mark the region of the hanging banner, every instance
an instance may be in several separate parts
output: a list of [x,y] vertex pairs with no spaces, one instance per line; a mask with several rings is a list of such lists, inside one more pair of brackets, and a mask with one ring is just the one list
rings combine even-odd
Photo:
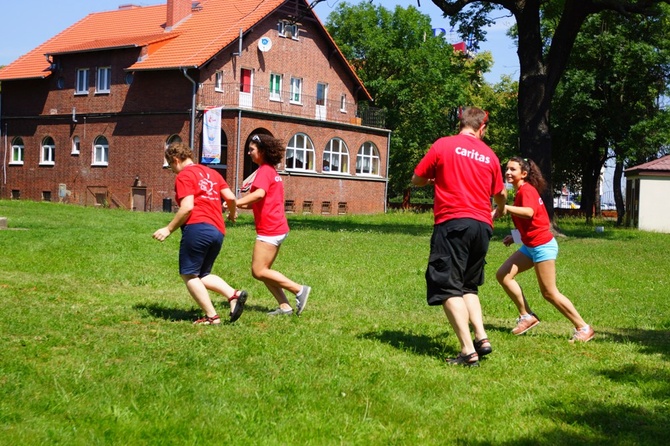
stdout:
[[222,107],[217,107],[205,111],[203,117],[203,142],[201,162],[203,164],[219,164],[221,161],[221,113]]

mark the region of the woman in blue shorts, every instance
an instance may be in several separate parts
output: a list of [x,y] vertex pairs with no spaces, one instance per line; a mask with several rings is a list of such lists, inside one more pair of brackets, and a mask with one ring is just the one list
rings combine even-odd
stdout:
[[153,238],[162,242],[174,231],[181,228],[182,235],[179,253],[179,272],[190,294],[204,312],[204,316],[193,323],[197,325],[215,325],[221,322],[212,302],[207,290],[213,291],[225,296],[230,304],[230,322],[234,322],[241,316],[247,297],[246,291],[234,289],[220,277],[211,273],[215,261],[221,249],[225,233],[225,225],[223,217],[222,199],[226,201],[230,221],[234,222],[236,218],[236,198],[226,182],[219,173],[208,167],[193,162],[193,152],[187,145],[180,143],[173,143],[165,150],[165,158],[171,168],[177,175],[175,182],[175,196],[180,208],[168,225],[155,231]]
[[[539,319],[531,310],[520,286],[515,279],[516,275],[534,267],[542,296],[558,309],[576,327],[570,342],[587,342],[595,336],[594,330],[584,321],[570,300],[559,291],[556,285],[556,272],[555,263],[558,252],[558,245],[550,230],[550,221],[540,194],[546,187],[546,183],[537,165],[530,160],[514,157],[508,162],[505,175],[506,181],[512,184],[516,192],[514,206],[506,205],[505,212],[510,214],[523,243],[520,249],[510,256],[497,271],[497,279],[520,312],[516,327],[511,332],[516,335],[521,335],[540,323]],[[507,235],[502,242],[507,246],[513,243],[513,236]]]

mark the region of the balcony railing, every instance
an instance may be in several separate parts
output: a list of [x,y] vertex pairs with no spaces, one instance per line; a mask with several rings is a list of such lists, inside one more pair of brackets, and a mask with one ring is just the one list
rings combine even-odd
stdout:
[[254,86],[250,87],[248,92],[241,92],[239,83],[226,83],[216,88],[214,83],[209,82],[201,84],[198,96],[197,105],[199,109],[219,107],[239,108],[268,113],[334,122],[364,125],[374,127],[383,128],[385,122],[383,113],[379,110],[371,107],[365,107],[365,117],[359,117],[357,105],[352,102],[346,102],[342,108],[339,98],[326,100],[325,104],[317,102],[317,97],[303,94],[300,95],[299,101],[292,101],[290,91],[270,92],[269,88]]

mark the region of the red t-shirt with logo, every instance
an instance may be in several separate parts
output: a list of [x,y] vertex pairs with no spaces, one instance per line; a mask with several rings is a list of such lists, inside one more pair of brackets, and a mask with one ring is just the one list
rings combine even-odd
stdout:
[[265,191],[265,196],[260,200],[252,204],[252,206],[257,234],[265,236],[276,236],[285,234],[289,232],[289,228],[287,220],[284,213],[284,193],[283,182],[281,177],[273,166],[266,164],[262,164],[258,169],[250,189],[250,193],[260,188]]
[[532,218],[523,218],[512,215],[512,219],[519,232],[524,245],[533,248],[547,243],[553,239],[553,235],[550,231],[550,220],[546,208],[540,195],[535,187],[528,183],[524,183],[518,188],[514,202],[514,206],[532,208],[534,212]]
[[466,134],[459,134],[453,136],[440,138],[434,143],[415,169],[414,174],[421,178],[435,179],[434,224],[458,218],[469,218],[493,225],[491,213],[492,208],[491,197],[503,190],[502,170],[498,157],[484,142],[474,136]]
[[190,164],[183,168],[178,174],[175,181],[175,195],[177,203],[180,204],[183,198],[190,195],[194,195],[194,207],[185,224],[206,223],[213,225],[225,235],[225,225],[222,213],[222,203],[221,190],[229,187],[226,182],[219,173],[208,167],[197,164]]

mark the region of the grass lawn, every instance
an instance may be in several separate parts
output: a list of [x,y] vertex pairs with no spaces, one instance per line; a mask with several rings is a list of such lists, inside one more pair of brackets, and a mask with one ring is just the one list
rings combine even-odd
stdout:
[[[481,294],[485,322],[494,351],[474,369],[446,366],[444,358],[458,353],[458,342],[440,307],[426,306],[424,275],[432,226],[430,214],[396,213],[374,216],[290,216],[291,231],[274,266],[289,277],[314,287],[302,317],[267,317],[276,304],[269,292],[250,276],[250,260],[255,234],[250,213],[229,229],[215,271],[233,286],[250,291],[248,306],[239,322],[214,326],[192,326],[200,313],[177,274],[178,232],[161,244],[150,235],[172,217],[163,213],[141,213],[19,201],[0,201],[0,216],[8,217],[10,229],[0,233],[0,445],[242,444],[247,445],[490,445],[666,445],[670,439],[670,235],[615,228],[606,221],[604,234],[574,218],[559,222],[567,237],[559,239],[558,286],[598,333],[588,344],[570,345],[571,324],[540,297],[533,271],[521,275],[519,280],[542,323],[523,337],[510,334],[517,313],[495,278],[495,271],[513,250],[500,242],[511,226],[505,220],[496,226]],[[215,298],[221,315],[229,313],[227,303]]]

